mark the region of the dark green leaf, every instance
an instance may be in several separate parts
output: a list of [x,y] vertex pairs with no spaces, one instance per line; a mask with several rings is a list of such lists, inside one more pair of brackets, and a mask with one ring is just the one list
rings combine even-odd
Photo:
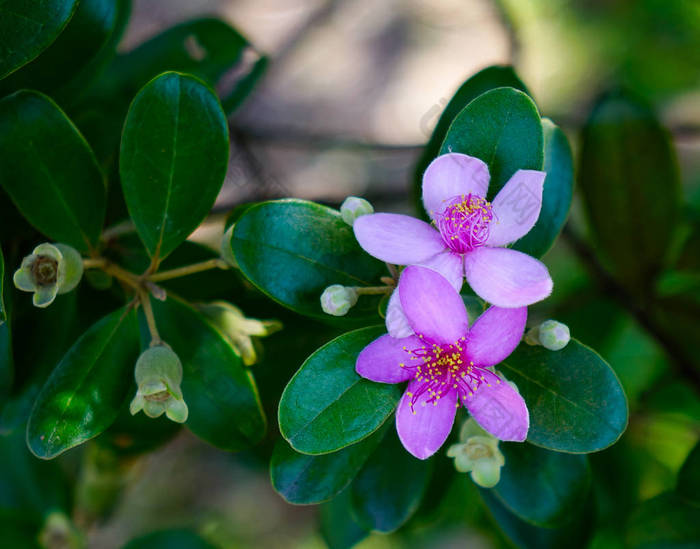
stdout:
[[401,393],[397,385],[377,383],[362,378],[355,372],[355,363],[358,355],[363,348],[385,332],[385,327],[369,327],[344,334],[323,346],[308,358],[288,384],[281,398],[279,408],[279,419],[280,431],[295,450],[309,454],[322,454],[335,451],[363,439],[378,429],[395,409]]
[[630,290],[642,294],[647,292],[656,276],[665,264],[670,243],[676,228],[679,212],[679,175],[674,151],[668,135],[649,106],[640,100],[623,93],[608,94],[600,99],[593,110],[583,130],[579,181],[592,232],[602,257]]
[[695,504],[700,506],[700,442],[698,442],[688,456],[681,469],[678,476],[677,491],[682,497]]
[[573,192],[574,179],[573,160],[570,146],[567,138],[563,131],[548,119],[544,117],[542,124],[544,135],[544,165],[543,169],[547,174],[544,184],[541,212],[535,226],[521,239],[514,244],[514,248],[535,257],[540,257],[548,251],[559,234],[566,220],[570,208]]
[[78,0],[6,0],[0,4],[0,34],[3,38],[0,44],[0,79],[11,73],[35,58],[56,39],[70,19],[77,5]]
[[521,344],[511,356],[498,366],[507,379],[516,383],[527,404],[530,414],[529,442],[541,447],[563,452],[584,453],[601,450],[613,444],[625,430],[628,418],[627,401],[618,379],[613,370],[595,351],[572,338],[568,345],[560,351],[549,351],[543,347]]
[[4,302],[4,257],[2,252],[2,248],[0,246],[0,324],[1,326],[7,317]]
[[217,97],[205,83],[191,76],[170,72],[159,76],[144,86],[132,103],[124,127],[120,157],[120,174],[126,203],[139,235],[152,257],[162,258],[167,256],[200,224],[211,208],[224,180],[229,153],[227,120]]
[[550,528],[566,524],[580,508],[590,487],[590,472],[586,456],[560,453],[542,449],[526,443],[501,443],[501,450],[505,458],[505,465],[502,469],[500,482],[492,490],[493,494],[512,512],[522,520],[537,526]]
[[417,510],[425,492],[433,469],[433,460],[425,461],[416,459],[405,450],[395,432],[388,434],[367,461],[351,485],[353,510],[358,523],[367,529],[382,532],[391,532],[403,525]]
[[260,290],[279,303],[301,314],[348,326],[361,326],[378,320],[377,307],[381,296],[362,296],[346,317],[332,317],[321,310],[320,297],[326,287],[335,284],[350,286],[377,286],[381,276],[387,274],[385,265],[364,252],[357,242],[351,227],[344,223],[337,211],[314,203],[300,200],[281,200],[257,204],[245,210],[235,225],[231,243],[233,252],[244,275]]
[[685,501],[675,493],[665,493],[641,504],[629,521],[627,532],[627,546],[634,549],[692,549],[697,547],[700,542],[700,508]]
[[536,106],[525,93],[510,87],[504,87],[489,91],[476,98],[459,113],[450,126],[440,149],[440,154],[446,154],[450,152],[461,153],[479,158],[488,164],[491,179],[487,196],[491,200],[518,169],[542,169],[544,160],[542,123]]
[[37,457],[49,459],[102,433],[115,419],[121,406],[134,386],[133,371],[139,349],[136,316],[134,312],[120,309],[105,317],[90,328],[71,348],[52,373],[37,398],[27,426],[27,444]]
[[[490,66],[477,73],[464,82],[446,105],[431,136],[425,147],[421,156],[416,165],[414,176],[414,187],[416,199],[420,201],[422,179],[423,173],[432,160],[439,155],[441,146],[454,119],[470,102],[480,95],[490,90],[501,87],[511,87],[530,94],[511,66]],[[428,126],[439,112],[442,105],[435,104],[421,119],[421,130],[425,135],[428,131]]]
[[190,530],[177,529],[153,532],[132,540],[125,545],[122,549],[215,549],[215,547]]
[[98,241],[104,218],[106,193],[104,180],[91,149],[74,125],[51,99],[37,92],[21,91],[0,100],[0,165],[0,182],[17,207],[34,226],[48,237],[86,251]]
[[350,483],[360,470],[367,459],[379,444],[392,422],[387,422],[386,426],[362,441],[336,452],[322,455],[312,455],[297,453],[282,438],[277,442],[270,463],[270,471],[273,488],[287,501],[294,504],[314,504],[327,501],[343,490]]
[[183,395],[189,409],[189,416],[186,425],[195,435],[221,449],[233,451],[247,448],[261,440],[265,433],[266,422],[260,403],[256,386],[249,370],[243,366],[241,360],[232,347],[228,339],[189,306],[170,296],[165,302],[155,302],[153,306],[160,335],[176,352],[182,362],[184,372],[182,386]]
[[331,500],[320,507],[320,532],[329,549],[350,549],[369,535],[368,531],[357,523],[352,515],[351,490],[347,489]]

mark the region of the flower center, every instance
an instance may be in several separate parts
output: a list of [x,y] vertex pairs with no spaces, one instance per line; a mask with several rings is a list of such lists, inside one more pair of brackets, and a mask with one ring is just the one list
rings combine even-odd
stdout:
[[491,204],[483,198],[472,194],[455,197],[440,216],[436,220],[436,224],[446,245],[458,253],[464,253],[484,245],[489,236],[489,226],[494,217]]
[[57,276],[58,262],[51,257],[40,255],[34,262],[31,269],[33,277],[37,285],[44,286],[55,284],[57,280]]
[[466,351],[467,343],[467,338],[463,337],[453,344],[441,344],[425,342],[423,346],[413,349],[403,348],[410,356],[409,361],[405,363],[400,363],[400,368],[415,369],[415,379],[418,383],[413,393],[407,393],[411,398],[411,409],[415,413],[414,407],[417,401],[427,392],[428,397],[424,399],[423,405],[430,403],[436,406],[441,398],[453,390],[458,391],[460,397],[471,396],[481,384],[486,383],[488,387],[493,383],[497,384],[501,382],[498,376],[484,367],[477,365],[468,359]]

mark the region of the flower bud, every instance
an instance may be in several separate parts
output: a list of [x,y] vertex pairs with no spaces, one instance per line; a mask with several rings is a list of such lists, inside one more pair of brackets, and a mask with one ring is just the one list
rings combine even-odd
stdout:
[[320,298],[323,311],[328,314],[335,316],[344,316],[349,310],[353,306],[357,303],[358,297],[357,291],[353,288],[335,284],[326,288]]
[[567,325],[554,320],[547,320],[540,325],[539,330],[539,340],[542,345],[549,350],[556,351],[563,349],[567,345],[570,340],[570,331]]
[[188,409],[183,397],[180,386],[183,375],[182,365],[177,355],[164,343],[150,348],[143,352],[137,361],[134,373],[138,389],[136,395],[130,405],[130,411],[133,416],[141,410],[148,416],[152,418],[159,417],[164,411],[168,418],[175,422],[184,423],[188,415]]
[[81,534],[64,513],[60,511],[52,511],[46,516],[44,524],[38,536],[38,540],[41,547],[48,549],[58,548],[67,549],[78,549],[85,546],[85,541]]
[[210,304],[198,306],[199,310],[212,321],[215,326],[228,338],[234,348],[240,355],[245,365],[250,366],[257,362],[258,358],[253,337],[264,337],[272,334],[282,329],[282,324],[274,320],[261,320],[246,317],[240,309],[229,303],[222,301],[217,301]]
[[56,244],[42,243],[33,250],[32,254],[23,259],[20,267],[14,274],[13,280],[16,287],[23,291],[34,292],[33,301],[34,306],[43,308],[49,306],[58,294],[66,293],[74,289],[81,280],[83,272],[83,262],[79,253],[73,248],[67,245],[58,243]]
[[231,239],[233,234],[234,226],[235,225],[231,225],[227,231],[223,234],[220,246],[220,255],[223,260],[229,265],[234,268],[238,268],[238,264],[233,253],[231,245]]
[[470,472],[473,482],[485,488],[491,488],[498,484],[500,477],[500,470],[506,461],[498,448],[499,441],[479,427],[475,420],[470,418],[463,426],[460,433],[460,443],[450,446],[447,452],[447,456],[455,459],[455,468],[460,472]]
[[360,216],[374,213],[373,206],[366,200],[358,197],[350,196],[345,199],[340,208],[340,211],[342,218],[348,225],[352,226],[355,220]]

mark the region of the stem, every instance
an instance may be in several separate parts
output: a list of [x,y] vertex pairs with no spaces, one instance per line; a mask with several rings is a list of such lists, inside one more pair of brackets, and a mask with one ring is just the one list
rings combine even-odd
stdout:
[[150,299],[150,294],[143,290],[140,290],[139,295],[140,302],[143,308],[151,338],[151,342],[150,346],[158,345],[162,343],[157,327]]
[[149,276],[148,279],[152,282],[158,282],[172,279],[212,269],[216,268],[227,269],[228,265],[222,260],[218,258],[194,264],[157,273]]
[[104,230],[101,236],[101,240],[107,242],[119,236],[131,233],[136,231],[133,221],[127,220],[112,226]]
[[87,259],[83,258],[83,269],[100,268],[104,268],[108,261],[103,258],[97,258]]
[[390,274],[393,279],[398,281],[399,277],[399,273],[397,268],[395,264],[386,263],[387,268]]
[[135,289],[137,292],[141,290],[141,281],[137,276],[117,265],[106,260],[103,260],[102,270]]
[[380,286],[376,287],[356,287],[352,288],[357,292],[358,295],[375,295],[386,294],[393,290],[393,288],[389,286]]

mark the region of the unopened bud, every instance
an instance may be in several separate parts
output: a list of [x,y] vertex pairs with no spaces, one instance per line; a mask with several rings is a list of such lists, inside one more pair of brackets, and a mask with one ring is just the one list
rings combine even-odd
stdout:
[[130,411],[133,416],[141,410],[148,416],[152,418],[158,417],[165,412],[167,417],[173,421],[184,424],[188,415],[188,410],[180,386],[183,375],[182,365],[178,357],[168,346],[162,344],[150,348],[143,352],[137,361],[134,373],[138,388],[137,393],[130,405]]
[[352,226],[357,218],[361,216],[374,213],[373,206],[366,200],[358,197],[350,196],[345,199],[340,208],[340,211],[342,218],[348,225]]
[[460,433],[460,443],[450,446],[447,452],[447,456],[455,459],[455,468],[460,472],[469,472],[475,483],[485,488],[491,488],[498,484],[500,477],[500,469],[505,464],[505,460],[498,447],[498,440],[479,427],[475,420],[470,418],[463,426]]
[[528,331],[525,337],[525,342],[531,345],[541,345],[549,350],[556,351],[563,349],[567,345],[570,340],[570,329],[564,324],[554,320],[547,320],[538,326],[533,328]]
[[335,316],[343,316],[357,303],[358,297],[357,291],[353,288],[335,284],[326,288],[320,298],[323,311],[328,314]]
[[44,308],[50,305],[54,300],[57,294],[64,294],[74,289],[81,280],[83,273],[83,262],[79,253],[73,248],[67,245],[59,243],[55,244],[43,243],[36,247],[31,254],[23,259],[20,268],[14,274],[13,280],[16,287],[23,291],[34,292],[33,303],[36,307]]
[[57,511],[52,511],[46,516],[44,524],[38,536],[38,540],[41,547],[47,549],[78,549],[84,546],[85,542],[80,533],[67,516],[63,512]]

